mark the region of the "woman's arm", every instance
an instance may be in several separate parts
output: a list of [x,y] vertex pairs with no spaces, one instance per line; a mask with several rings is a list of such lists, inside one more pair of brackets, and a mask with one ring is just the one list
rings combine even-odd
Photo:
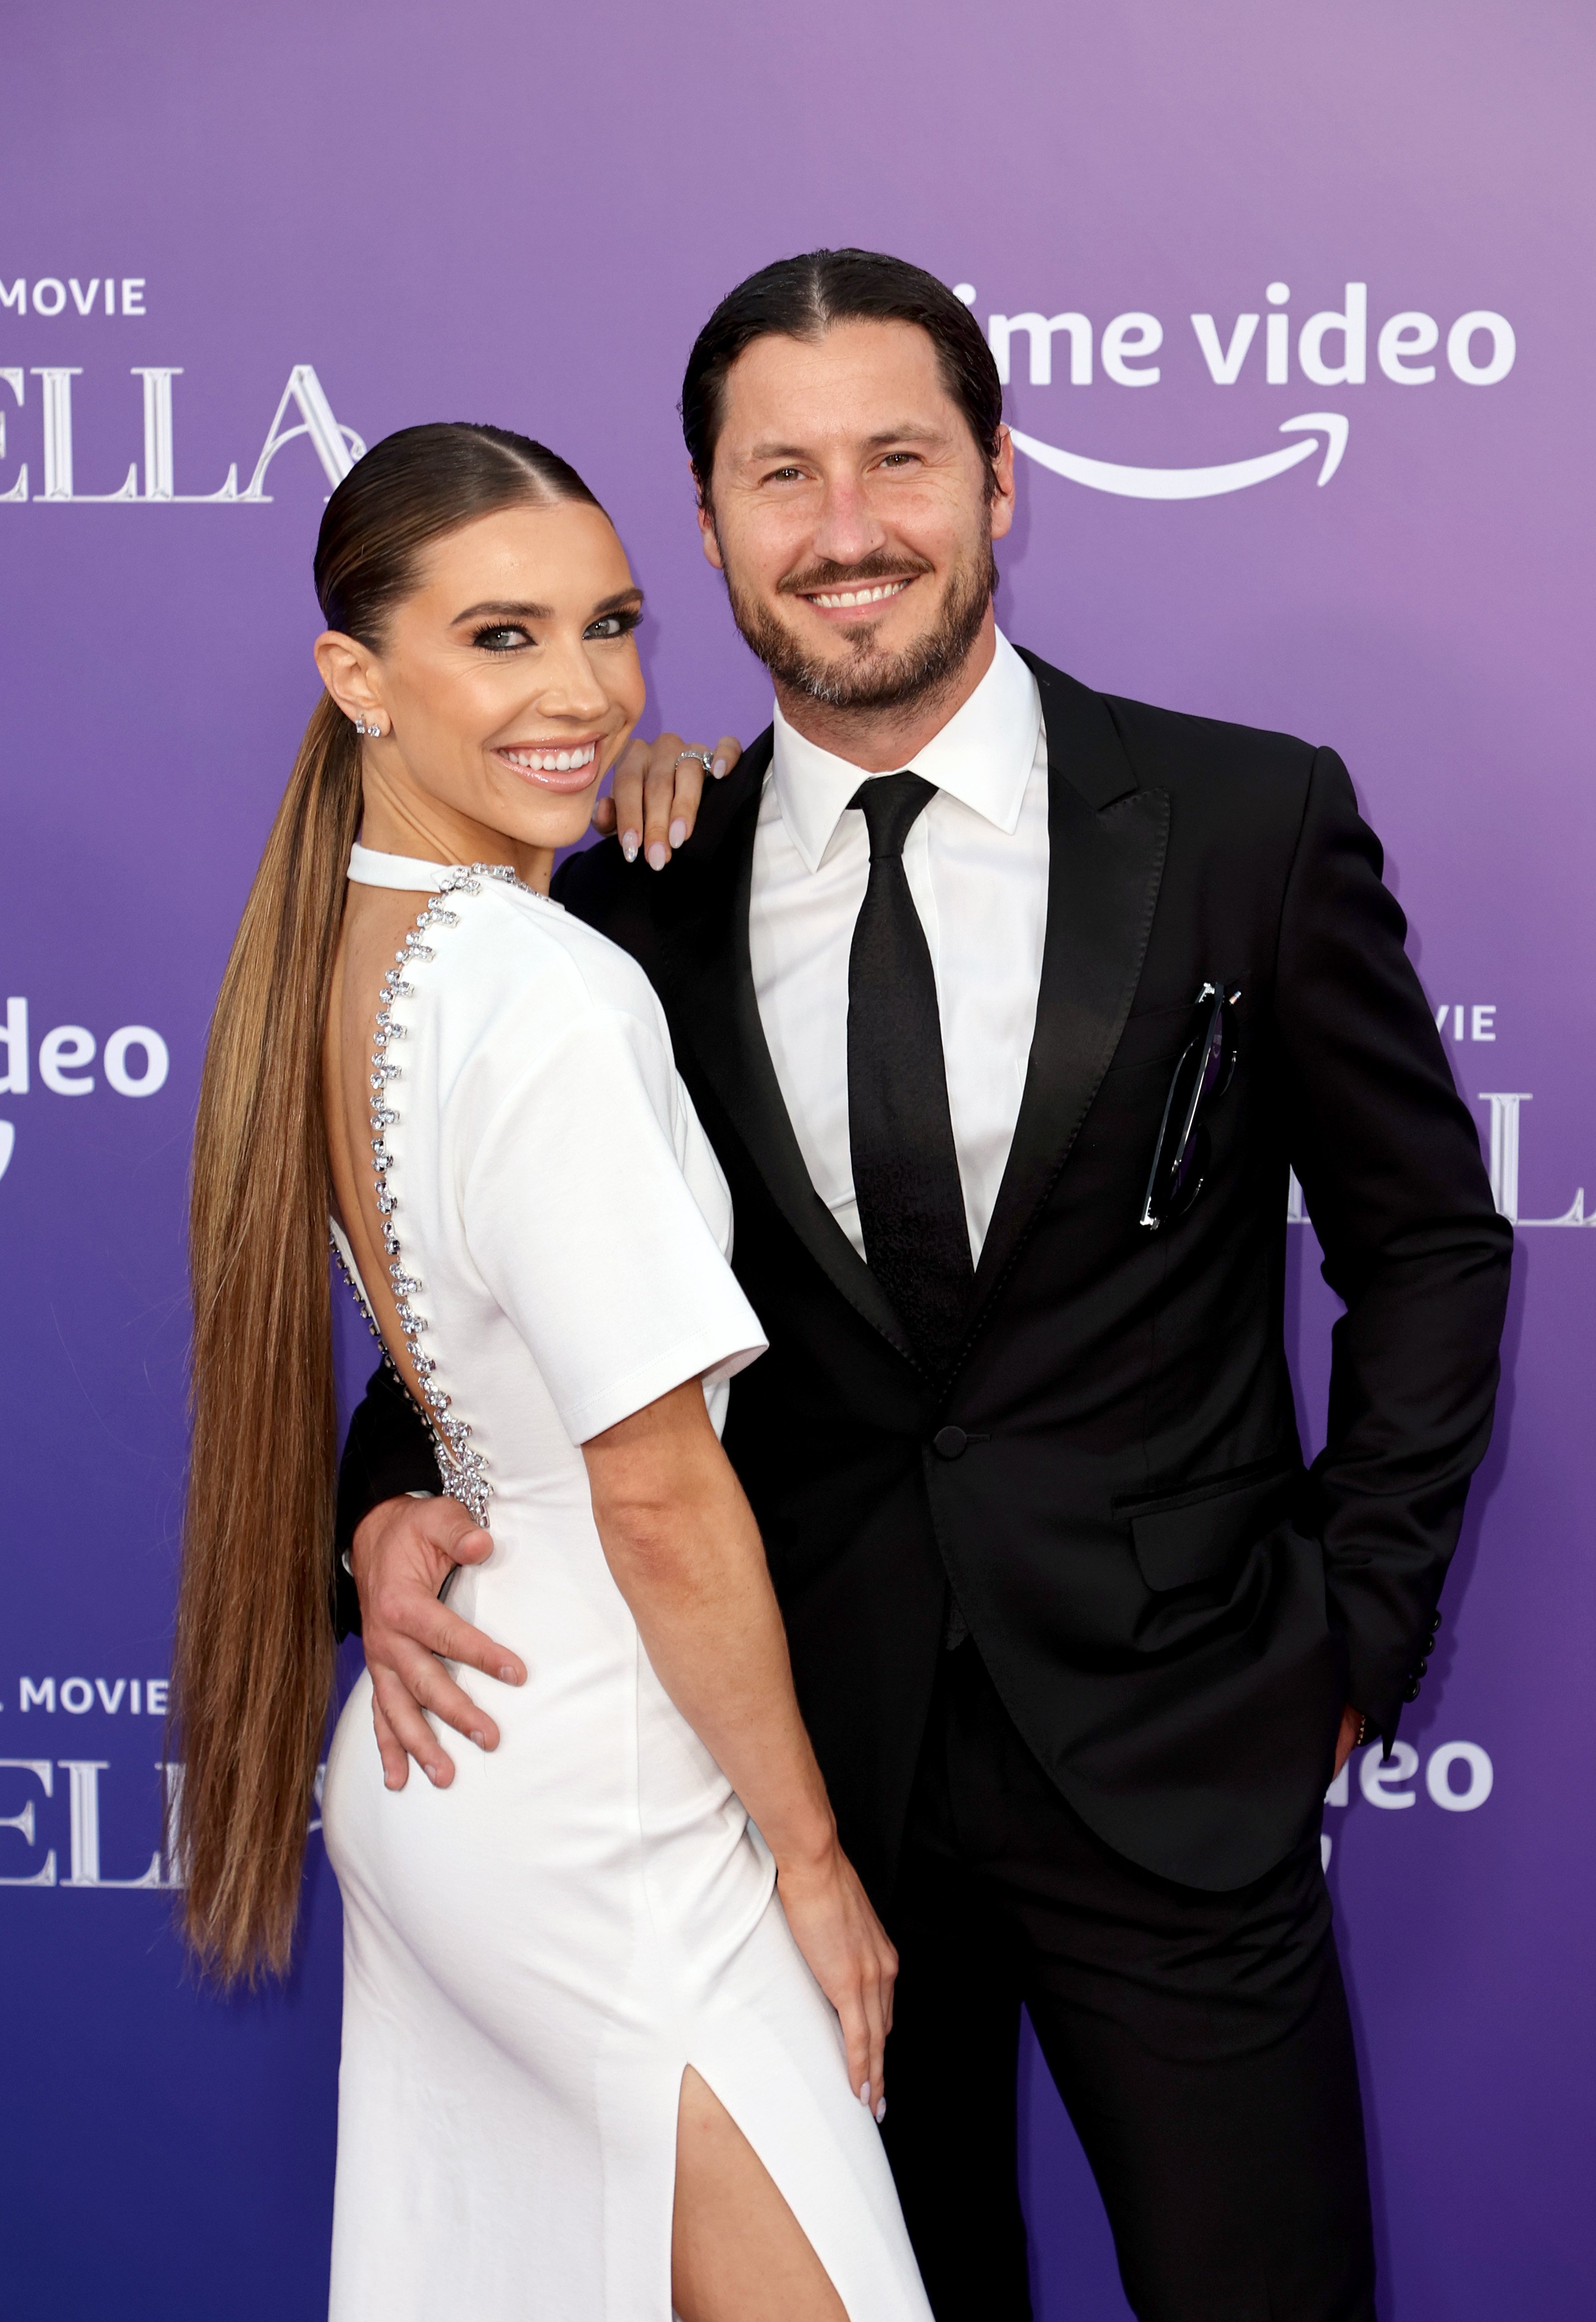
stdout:
[[692,1379],[583,1445],[599,1536],[612,1573],[635,1619],[652,1665],[671,1699],[730,1779],[775,1857],[779,1889],[793,1935],[842,2022],[853,2088],[878,2116],[884,2107],[883,2054],[898,1959],[841,1847],[823,1780],[796,1700],[784,1632],[752,1513],[709,1422],[699,1382]]

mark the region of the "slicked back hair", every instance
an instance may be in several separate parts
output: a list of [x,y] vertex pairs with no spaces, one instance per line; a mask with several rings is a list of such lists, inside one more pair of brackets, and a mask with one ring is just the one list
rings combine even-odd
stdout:
[[735,361],[756,339],[775,334],[812,342],[837,323],[854,320],[904,322],[924,328],[933,343],[944,384],[961,410],[990,471],[997,454],[1002,412],[1002,389],[994,358],[971,312],[948,287],[923,269],[889,255],[854,249],[820,250],[776,261],[751,276],[723,298],[698,336],[687,364],[679,407],[686,443],[701,498],[709,506],[715,453],[723,419],[725,379]]

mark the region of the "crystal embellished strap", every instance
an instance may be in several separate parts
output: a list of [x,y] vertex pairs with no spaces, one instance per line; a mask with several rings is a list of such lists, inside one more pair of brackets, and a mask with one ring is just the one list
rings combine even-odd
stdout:
[[[423,1283],[406,1270],[395,1216],[399,1205],[388,1176],[396,1156],[386,1139],[401,1117],[388,1101],[392,1083],[402,1077],[402,1067],[390,1060],[389,1049],[405,1037],[406,1027],[394,1018],[393,1002],[414,997],[415,986],[405,979],[406,970],[436,955],[424,937],[434,929],[458,926],[459,914],[444,907],[443,896],[479,894],[483,879],[493,879],[530,893],[508,866],[479,863],[450,868],[439,881],[436,893],[416,918],[383,982],[373,1038],[370,1081],[370,1129],[377,1202],[398,1319],[414,1374],[419,1381],[444,1490],[467,1508],[477,1523],[487,1528],[492,1495],[485,1457],[473,1443],[470,1424],[452,1412],[451,1398],[439,1381],[437,1362],[419,1344],[429,1322],[415,1303]],[[375,1336],[381,1335],[352,1268],[334,1238],[333,1252]]]

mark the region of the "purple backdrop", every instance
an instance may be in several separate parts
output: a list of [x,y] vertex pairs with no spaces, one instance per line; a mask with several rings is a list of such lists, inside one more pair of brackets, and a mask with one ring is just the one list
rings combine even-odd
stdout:
[[[1367,2080],[1388,2322],[1572,2322],[1596,2304],[1584,2198],[1593,2125],[1586,1671],[1592,1637],[1583,1397],[1596,1245],[1579,1239],[1591,1138],[1589,745],[1593,22],[1573,0],[1246,0],[807,5],[372,6],[12,2],[0,178],[0,631],[5,639],[5,891],[0,1174],[11,1475],[0,1690],[0,1943],[5,1999],[0,2294],[25,2321],[306,2322],[324,2308],[339,1999],[338,1897],[314,1840],[305,1960],[284,1993],[229,2006],[195,1991],[150,1880],[183,1434],[185,1169],[203,1034],[230,934],[313,694],[310,546],[347,441],[429,417],[488,417],[540,434],[575,461],[615,512],[649,593],[650,714],[699,736],[758,730],[768,699],[698,552],[673,401],[690,335],[719,293],[767,258],[825,241],[893,248],[962,286],[1011,363],[1010,417],[1029,441],[999,605],[1008,632],[1099,685],[1336,745],[1386,842],[1418,963],[1520,1236],[1503,1412],[1447,1595],[1439,1657],[1384,1787],[1366,1760],[1325,1822]],[[1126,2312],[1097,2197],[1034,2052],[1023,2090],[1040,2311],[1048,2322],[1105,2322]],[[1291,1303],[1306,1433],[1319,1434],[1332,1306],[1300,1227]]]

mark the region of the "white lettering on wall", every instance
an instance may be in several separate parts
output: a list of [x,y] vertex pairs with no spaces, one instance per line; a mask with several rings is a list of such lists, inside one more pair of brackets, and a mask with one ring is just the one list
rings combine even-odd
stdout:
[[[18,278],[8,287],[0,279],[0,313],[8,309],[21,317],[30,312],[51,319],[65,312],[68,289],[72,306],[80,318],[94,314],[102,286],[101,278],[90,278],[86,288],[80,279],[47,276],[34,280],[31,298],[27,278]],[[121,312],[126,315],[145,316],[147,278],[123,278]],[[117,284],[114,278],[104,278],[104,311],[108,316],[118,314]]]
[[[1270,385],[1287,385],[1290,379],[1290,315],[1281,311],[1270,313],[1266,324],[1265,381]],[[1272,308],[1284,308],[1290,296],[1289,286],[1278,280],[1267,286],[1265,297]]]
[[1435,1010],[1437,1028],[1445,1037],[1449,1034],[1454,1042],[1462,1043],[1466,1037],[1475,1041],[1495,1041],[1494,1019],[1498,1010],[1498,1004],[1442,1002]]
[[[307,437],[330,482],[336,483],[366,449],[357,432],[338,422],[313,365],[294,365],[245,492],[240,493],[236,462],[218,489],[206,494],[177,491],[172,380],[184,375],[182,365],[133,366],[142,394],[144,492],[139,492],[139,462],[132,462],[121,486],[107,493],[83,493],[76,489],[72,381],[83,375],[82,366],[34,367],[32,374],[41,380],[42,488],[36,498],[53,503],[143,502],[188,505],[223,502],[264,504],[272,497],[264,489],[266,475],[278,451],[296,438]],[[0,492],[0,503],[27,500],[31,495],[25,462],[9,489]],[[0,368],[0,380],[10,388],[20,408],[25,402],[23,371]],[[141,288],[136,279],[123,283],[124,301]],[[6,455],[4,414],[0,414],[0,459]],[[298,417],[294,425],[284,425],[291,406]],[[142,313],[141,306],[124,306],[126,312]]]
[[[1505,317],[1488,310],[1477,310],[1461,315],[1449,329],[1446,343],[1447,361],[1454,373],[1463,383],[1477,386],[1497,385],[1510,371],[1516,357],[1516,337]],[[1472,361],[1472,343],[1476,334],[1485,334],[1491,341],[1491,352],[1485,363],[1477,365]]]
[[[1482,1805],[1490,1797],[1493,1786],[1493,1767],[1488,1753],[1475,1742],[1455,1742],[1438,1746],[1432,1753],[1426,1766],[1426,1788],[1435,1805],[1452,1812],[1470,1812]],[[1461,1789],[1453,1787],[1452,1777],[1455,1767],[1466,1769],[1466,1785]]]
[[[0,1797],[8,1807],[23,1794],[19,1810],[0,1815],[0,1887],[67,1888],[125,1892],[178,1888],[184,1884],[185,1864],[173,1842],[179,1821],[185,1770],[181,1761],[158,1760],[153,1769],[160,1776],[159,1842],[144,1869],[125,1877],[107,1876],[103,1863],[106,1847],[99,1776],[112,1769],[109,1760],[0,1758]],[[35,1783],[43,1801],[53,1805],[59,1796],[53,1777],[58,1769],[68,1775],[64,1797],[67,1828],[59,1834],[65,1840],[68,1876],[58,1878],[58,1847],[49,1845],[42,1862],[30,1871],[14,1869],[20,1851],[43,1847],[47,1833],[41,1830],[41,1797],[25,1787]],[[320,1813],[326,1768],[324,1760],[316,1767],[314,1781],[314,1810],[307,1826],[311,1833],[322,1830]]]
[[1406,1787],[1418,1769],[1419,1760],[1417,1750],[1408,1742],[1399,1741],[1393,1745],[1389,1760],[1383,1757],[1382,1744],[1374,1744],[1363,1751],[1359,1765],[1359,1787],[1365,1800],[1371,1805],[1389,1810],[1412,1807],[1417,1801],[1413,1793]]
[[[19,408],[24,404],[25,373],[19,368],[0,368],[0,379],[14,395]],[[0,502],[25,501],[28,497],[28,471],[25,461],[19,469],[18,475],[8,489],[0,492]],[[0,408],[0,462],[6,458],[5,414]]]
[[5,1027],[0,1029],[0,1044],[5,1051],[5,1071],[0,1077],[0,1093],[26,1094],[29,1089],[28,1007],[26,998],[14,997],[7,1000]]
[[[1263,377],[1267,385],[1286,387],[1293,375],[1290,285],[1276,279],[1263,292],[1269,313],[1238,312],[1225,339],[1214,312],[1193,311],[1189,319],[1208,377],[1216,385],[1233,386],[1242,378],[1263,319]],[[1363,386],[1369,379],[1369,285],[1352,280],[1343,286],[1343,305],[1310,314],[1295,337],[1300,376],[1318,386]],[[1092,383],[1092,318],[1076,309],[1048,315],[1040,306],[1016,314],[990,313],[987,335],[1003,385],[1013,383],[1013,339],[1022,334],[1028,342],[1027,383],[1036,387],[1055,384],[1052,341],[1061,330],[1070,335],[1070,385]],[[1509,375],[1516,359],[1516,336],[1507,318],[1491,310],[1474,309],[1458,316],[1446,332],[1446,361],[1454,377],[1467,385],[1493,386]],[[1430,357],[1441,341],[1441,325],[1427,312],[1407,307],[1382,321],[1374,340],[1378,370],[1382,379],[1407,388],[1434,384],[1439,373]],[[1103,374],[1118,385],[1142,387],[1158,383],[1160,369],[1145,361],[1163,343],[1163,329],[1158,317],[1136,311],[1117,316],[1102,328],[1099,350]],[[971,305],[977,296],[972,284],[956,285],[956,294]]]
[[[97,1704],[105,1714],[117,1714],[125,1700],[132,1714],[166,1715],[169,1678],[108,1678],[75,1677],[61,1682],[59,1692],[59,1707],[74,1715],[86,1714]],[[24,1675],[20,1678],[19,1712],[41,1709],[54,1714],[58,1707],[58,1686],[53,1675],[39,1680]]]
[[1029,382],[1035,385],[1052,384],[1052,340],[1056,332],[1066,331],[1070,341],[1069,377],[1071,385],[1090,385],[1092,378],[1092,325],[1083,314],[1067,311],[1047,318],[1036,311],[1008,316],[993,314],[989,322],[989,340],[1002,383],[1009,384],[1011,374],[1011,343],[1014,333],[1024,332],[1029,339]]
[[[272,461],[286,443],[300,436],[308,436],[330,482],[335,486],[367,448],[360,438],[336,420],[314,368],[300,363],[292,369],[243,500],[258,502],[266,498],[264,480]],[[299,425],[284,428],[282,424],[291,402],[302,416]]]
[[1432,316],[1418,311],[1405,311],[1391,317],[1382,325],[1377,341],[1377,359],[1383,376],[1399,384],[1410,386],[1432,383],[1436,375],[1434,364],[1416,364],[1411,359],[1432,352],[1439,341],[1439,326]]
[[121,1879],[107,1878],[102,1875],[98,1776],[109,1769],[109,1761],[58,1761],[59,1766],[68,1774],[69,1789],[70,1873],[62,1885],[74,1888],[145,1889],[162,1886],[162,1860],[160,1849],[156,1850],[146,1869],[137,1876]]
[[[25,1772],[39,1782],[47,1799],[54,1798],[53,1767],[49,1760],[0,1759],[0,1769]],[[47,1854],[43,1866],[30,1875],[0,1875],[0,1887],[54,1887],[57,1881],[57,1856],[53,1847]],[[36,1844],[35,1801],[30,1797],[17,1815],[0,1817],[0,1832],[17,1831],[30,1849]]]
[[96,1084],[92,1074],[68,1068],[87,1065],[95,1058],[96,1044],[93,1034],[83,1026],[63,1025],[46,1033],[40,1045],[39,1062],[41,1078],[50,1091],[62,1096],[79,1096],[90,1093]]
[[[1367,285],[1351,281],[1345,285],[1345,306],[1342,311],[1326,311],[1312,315],[1302,326],[1299,342],[1299,362],[1304,375],[1318,385],[1363,384],[1366,381]],[[1335,364],[1327,360],[1324,352],[1326,338],[1337,335],[1342,343],[1342,360]]]
[[[106,1081],[116,1092],[128,1098],[143,1098],[156,1093],[166,1083],[169,1067],[169,1053],[163,1038],[150,1028],[137,1025],[123,1027],[112,1034],[105,1046],[104,1061]],[[143,1065],[140,1074],[129,1071],[127,1061],[130,1050],[142,1051]]]
[[[1459,1742],[1442,1744],[1433,1751],[1425,1767],[1425,1787],[1431,1800],[1447,1812],[1471,1812],[1486,1804],[1493,1787],[1493,1766],[1487,1751],[1477,1743]],[[1398,1742],[1389,1760],[1382,1761],[1382,1744],[1369,1746],[1358,1762],[1359,1791],[1367,1803],[1385,1810],[1400,1810],[1416,1805],[1417,1794],[1409,1787],[1418,1767],[1418,1753],[1410,1744]],[[1352,1804],[1350,1783],[1353,1761],[1351,1757],[1325,1793],[1324,1806],[1345,1810]],[[1321,1866],[1327,1870],[1335,1842],[1327,1831],[1320,1837]],[[1462,1788],[1453,1787],[1453,1772],[1457,1767],[1466,1769],[1466,1782]]]
[[1238,315],[1227,346],[1221,347],[1213,315],[1194,313],[1190,317],[1210,376],[1216,383],[1227,386],[1235,384],[1254,336],[1260,318],[1256,312]]
[[[105,1039],[103,1060],[106,1084],[120,1096],[135,1099],[151,1096],[164,1087],[169,1076],[170,1058],[168,1044],[160,1033],[149,1025],[131,1024],[116,1028]],[[95,1075],[84,1069],[95,1061],[97,1045],[95,1034],[87,1026],[59,1025],[43,1034],[38,1048],[39,1074],[45,1087],[57,1095],[78,1097],[94,1092]],[[29,1003],[24,996],[12,995],[5,1001],[4,1022],[0,1024],[0,1094],[25,1096],[31,1088]]]
[[47,501],[95,503],[126,501],[138,498],[138,463],[131,463],[122,486],[104,495],[76,493],[71,381],[81,374],[81,366],[68,367],[34,368],[32,375],[41,381],[44,488],[40,497]]
[[1163,325],[1150,314],[1135,311],[1117,315],[1104,327],[1100,350],[1103,370],[1119,385],[1135,388],[1155,386],[1163,374],[1156,364],[1145,368],[1135,367],[1135,363],[1154,353],[1163,344]]

